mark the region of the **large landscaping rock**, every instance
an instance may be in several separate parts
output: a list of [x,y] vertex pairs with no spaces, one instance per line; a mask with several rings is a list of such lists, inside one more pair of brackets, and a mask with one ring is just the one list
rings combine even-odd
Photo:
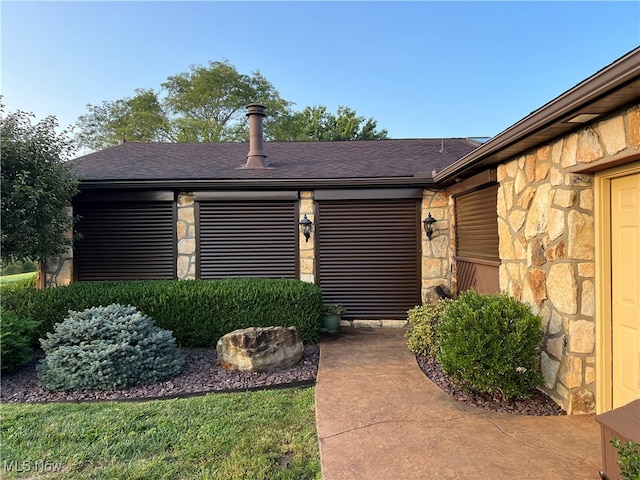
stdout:
[[244,372],[266,372],[293,366],[300,360],[303,354],[303,344],[299,337],[296,327],[252,327],[250,328],[236,330],[221,337],[216,346],[219,364],[230,370],[236,370]]

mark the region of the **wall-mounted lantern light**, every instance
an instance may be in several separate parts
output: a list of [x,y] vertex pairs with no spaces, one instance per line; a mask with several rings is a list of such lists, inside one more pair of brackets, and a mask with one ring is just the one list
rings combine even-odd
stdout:
[[431,242],[431,240],[433,233],[433,225],[437,220],[431,216],[431,214],[429,211],[428,215],[423,221],[425,231],[428,238]]
[[312,226],[312,221],[307,218],[306,214],[305,213],[304,217],[299,223],[301,227],[301,230],[306,239],[306,242],[308,242],[311,234]]

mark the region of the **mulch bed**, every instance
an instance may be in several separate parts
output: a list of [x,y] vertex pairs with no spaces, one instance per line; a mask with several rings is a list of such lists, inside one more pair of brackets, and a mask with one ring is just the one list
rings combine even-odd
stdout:
[[454,385],[444,373],[436,360],[431,357],[416,355],[417,363],[425,375],[445,392],[456,400],[485,410],[519,415],[542,416],[553,416],[566,415],[565,411],[547,395],[538,390],[533,390],[530,397],[526,399],[510,400],[504,400],[499,396],[481,392],[466,392]]
[[[229,371],[216,365],[217,356],[214,349],[192,349],[185,351],[186,357],[185,367],[179,375],[165,381],[118,391],[54,392],[47,390],[38,383],[36,372],[36,364],[43,356],[40,350],[31,362],[15,374],[2,374],[0,389],[0,402],[22,402],[31,403],[130,400],[145,400],[161,398],[171,398],[202,394],[210,392],[222,392],[284,387],[299,385],[311,385],[315,383],[319,359],[319,345],[308,345],[300,362],[294,367],[276,372],[249,374]],[[443,372],[439,364],[433,358],[417,355],[416,359],[419,366],[426,376],[448,394],[457,401],[475,406],[484,410],[523,415],[548,416],[565,415],[565,411],[545,394],[537,390],[532,391],[531,397],[527,399],[506,401],[499,397],[479,392],[466,392],[454,385]]]
[[247,373],[231,371],[217,365],[217,355],[214,349],[198,348],[185,350],[185,366],[180,374],[164,381],[117,391],[103,390],[94,390],[78,392],[55,392],[47,390],[37,380],[36,365],[44,354],[40,349],[32,361],[16,373],[2,375],[0,382],[0,402],[17,402],[32,403],[143,400],[184,397],[214,392],[228,392],[310,385],[315,384],[319,359],[319,345],[306,345],[302,359],[293,367],[273,372]]

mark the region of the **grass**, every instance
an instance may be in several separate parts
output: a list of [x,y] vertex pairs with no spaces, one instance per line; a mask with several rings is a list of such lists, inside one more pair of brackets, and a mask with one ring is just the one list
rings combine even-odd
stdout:
[[5,284],[12,283],[20,281],[28,280],[36,277],[36,272],[29,272],[25,273],[10,275],[0,276],[0,284]]
[[321,479],[314,409],[314,388],[306,388],[207,395],[193,398],[139,402],[114,402],[67,404],[4,404],[0,406],[1,459],[0,478],[98,479]]

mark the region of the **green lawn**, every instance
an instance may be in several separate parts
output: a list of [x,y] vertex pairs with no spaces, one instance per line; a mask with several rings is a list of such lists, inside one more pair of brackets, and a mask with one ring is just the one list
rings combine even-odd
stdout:
[[117,402],[66,404],[4,404],[0,406],[0,446],[0,478],[101,479],[321,479],[314,409],[314,388],[305,388],[208,395],[183,399],[137,402]]
[[0,284],[14,283],[15,282],[31,279],[36,277],[36,272],[29,272],[27,273],[23,273],[19,274],[11,275],[0,276]]

